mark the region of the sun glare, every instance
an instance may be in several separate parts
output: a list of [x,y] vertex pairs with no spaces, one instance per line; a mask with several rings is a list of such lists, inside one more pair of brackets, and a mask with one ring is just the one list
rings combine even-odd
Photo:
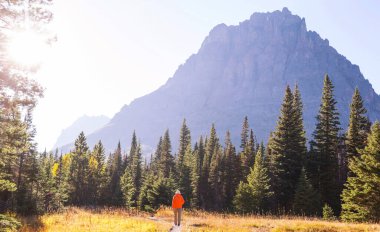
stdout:
[[41,63],[46,55],[48,50],[48,45],[44,42],[43,38],[36,33],[32,31],[26,31],[22,32],[15,33],[10,36],[10,41],[7,47],[8,53],[12,61],[21,65],[30,66],[37,65]]

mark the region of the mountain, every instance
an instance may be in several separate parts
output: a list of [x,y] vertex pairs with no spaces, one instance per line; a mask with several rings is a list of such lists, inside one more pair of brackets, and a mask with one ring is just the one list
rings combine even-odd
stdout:
[[224,136],[226,130],[230,130],[235,145],[239,143],[241,126],[244,116],[248,116],[250,124],[259,140],[267,140],[270,132],[275,128],[286,84],[293,87],[297,83],[301,91],[304,107],[305,127],[309,138],[315,127],[315,117],[319,109],[324,75],[328,73],[335,86],[335,95],[341,117],[342,129],[347,127],[349,115],[349,106],[355,86],[359,87],[371,120],[380,119],[380,96],[376,94],[370,83],[363,76],[358,66],[353,64],[329,45],[329,41],[320,37],[316,32],[307,30],[305,20],[293,14],[285,7],[283,10],[266,13],[254,13],[250,19],[233,26],[221,24],[213,28],[202,44],[198,52],[190,57],[163,86],[151,93],[135,100],[129,105],[125,105],[111,120],[107,125],[88,136],[88,142],[92,145],[101,138],[107,148],[114,150],[119,139],[126,148],[129,144],[134,129],[142,143],[154,149],[161,135],[169,128],[174,152],[179,138],[179,129],[184,118],[186,118],[194,141],[201,135],[208,134],[211,123],[215,123],[219,136]]
[[71,143],[78,137],[79,133],[83,131],[86,134],[90,134],[101,128],[107,124],[110,120],[111,119],[107,117],[102,115],[103,116],[90,116],[84,115],[76,120],[74,123],[67,128],[63,130],[62,131],[56,142],[53,149],[58,148]]

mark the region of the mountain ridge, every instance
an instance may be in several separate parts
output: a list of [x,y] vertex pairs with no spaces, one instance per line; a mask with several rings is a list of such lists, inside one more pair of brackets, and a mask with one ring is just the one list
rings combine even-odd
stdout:
[[335,86],[335,94],[341,116],[341,127],[345,128],[348,122],[349,106],[354,88],[358,87],[362,94],[371,119],[380,119],[380,97],[375,92],[368,80],[361,73],[358,65],[353,64],[330,45],[328,39],[322,39],[317,32],[307,30],[305,19],[291,13],[288,8],[270,13],[254,13],[250,18],[236,25],[219,24],[213,28],[203,42],[197,53],[191,55],[184,64],[180,65],[172,77],[163,85],[151,93],[136,99],[128,105],[124,105],[105,127],[87,137],[91,146],[101,138],[107,149],[113,150],[119,139],[125,147],[129,145],[133,130],[135,130],[142,143],[153,149],[166,128],[170,130],[174,152],[178,143],[179,129],[183,119],[186,118],[195,142],[199,136],[208,134],[211,123],[215,123],[219,136],[224,136],[225,131],[230,129],[233,142],[238,145],[241,125],[244,116],[248,116],[251,125],[258,139],[266,141],[270,131],[274,130],[286,84],[293,86],[297,83],[300,89],[304,106],[305,128],[309,139],[313,130],[320,102],[324,74],[328,73]]

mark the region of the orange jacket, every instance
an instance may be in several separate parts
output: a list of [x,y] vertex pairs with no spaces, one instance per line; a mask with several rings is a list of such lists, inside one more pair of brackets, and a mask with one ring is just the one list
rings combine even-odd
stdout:
[[173,196],[172,203],[172,208],[182,208],[182,206],[185,202],[181,194],[176,194]]

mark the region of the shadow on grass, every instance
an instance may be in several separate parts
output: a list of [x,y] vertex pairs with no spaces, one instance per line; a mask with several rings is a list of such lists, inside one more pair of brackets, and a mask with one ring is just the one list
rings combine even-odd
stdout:
[[44,227],[43,222],[42,224],[41,217],[39,216],[23,216],[18,218],[22,225],[20,230],[18,231],[23,232],[32,232],[42,231]]
[[189,226],[196,227],[209,227],[209,225],[205,223],[194,223],[196,224],[192,224]]

